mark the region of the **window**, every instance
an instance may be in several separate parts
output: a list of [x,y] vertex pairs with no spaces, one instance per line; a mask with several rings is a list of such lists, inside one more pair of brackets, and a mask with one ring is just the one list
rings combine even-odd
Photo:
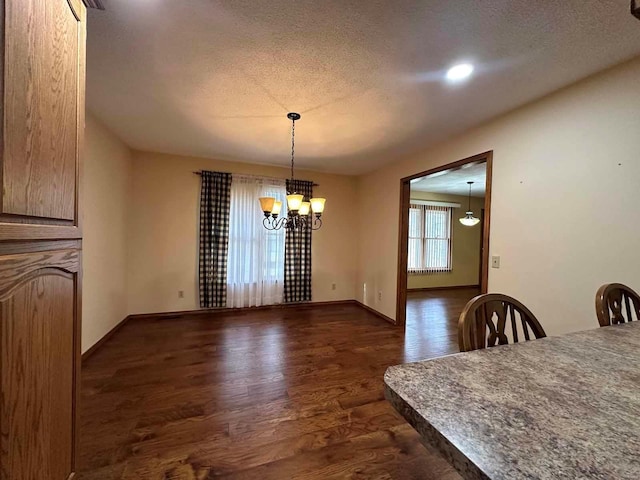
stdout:
[[286,203],[286,194],[285,181],[259,177],[236,175],[232,177],[230,207],[228,256],[227,269],[227,307],[247,307],[282,303],[284,290],[284,265],[285,233],[284,229],[275,231],[266,230],[261,223],[263,215],[257,198],[265,196],[273,197]]
[[451,228],[452,208],[439,206],[411,204],[409,212],[408,272],[413,273],[427,273],[451,271]]
[[[261,226],[264,236],[265,260],[263,265],[265,278],[273,279],[282,285],[284,281],[284,260],[285,238],[286,231],[284,229],[278,230],[268,230]],[[267,185],[263,185],[259,197],[272,197],[282,202],[282,208],[281,215],[287,216],[286,201],[286,189],[283,183],[275,183],[271,180]]]

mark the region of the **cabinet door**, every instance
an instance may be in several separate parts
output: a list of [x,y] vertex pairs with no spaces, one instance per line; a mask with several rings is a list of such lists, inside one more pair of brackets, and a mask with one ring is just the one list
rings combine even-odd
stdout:
[[0,239],[49,238],[79,238],[79,201],[80,158],[84,125],[84,100],[86,9],[80,0],[4,0],[3,118],[2,161],[1,165],[2,191],[0,202],[0,232]]
[[5,255],[0,255],[0,426],[2,434],[0,440],[0,471],[2,480],[67,480],[73,471],[75,451],[75,419],[77,384],[77,370],[75,360],[78,348],[79,274],[80,250],[70,249]]
[[0,0],[0,74],[0,112],[3,124],[0,130],[0,180],[3,184],[0,199],[0,480],[68,480],[74,473],[77,437],[76,425],[80,348],[80,310],[81,270],[80,187],[84,118],[84,99],[86,10],[81,0]]

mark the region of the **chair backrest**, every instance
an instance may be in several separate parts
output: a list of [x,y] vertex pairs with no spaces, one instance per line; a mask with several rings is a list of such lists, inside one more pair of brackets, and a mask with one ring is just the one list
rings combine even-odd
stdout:
[[633,290],[625,285],[616,283],[601,285],[596,294],[596,313],[600,326],[608,326],[632,321],[634,312],[636,320],[640,320],[640,296]]
[[508,344],[510,340],[515,343],[519,341],[521,333],[525,340],[531,340],[531,332],[536,339],[546,337],[544,330],[536,318],[530,310],[516,299],[505,295],[493,293],[479,295],[468,302],[459,318],[458,331],[459,347],[462,352],[500,345]]

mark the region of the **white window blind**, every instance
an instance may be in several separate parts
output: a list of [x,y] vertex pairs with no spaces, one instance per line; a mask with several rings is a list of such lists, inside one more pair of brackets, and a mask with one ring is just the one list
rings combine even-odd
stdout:
[[285,215],[286,193],[285,181],[259,177],[236,175],[232,176],[230,207],[228,256],[227,271],[227,307],[247,307],[283,303],[285,229],[272,231],[265,229],[262,224],[263,213],[258,202],[258,197],[273,197],[283,202],[283,215]]
[[433,273],[451,271],[451,228],[452,208],[447,206],[421,205],[411,203],[409,213],[408,272],[413,273]]

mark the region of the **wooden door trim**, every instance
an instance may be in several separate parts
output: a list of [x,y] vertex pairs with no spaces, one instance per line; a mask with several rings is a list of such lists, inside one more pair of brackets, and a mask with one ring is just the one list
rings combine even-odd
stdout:
[[72,12],[78,21],[82,21],[82,11],[83,5],[81,1],[82,0],[67,0],[67,2]]
[[[408,243],[409,227],[408,216],[410,200],[410,180],[401,179],[400,183],[399,226],[398,270],[397,275],[396,318],[394,324],[404,327],[406,320],[406,307],[408,284],[408,275],[407,271],[408,259]],[[402,314],[399,313],[402,309]]]
[[488,293],[489,258],[490,230],[491,205],[492,199],[492,180],[493,158],[493,150],[488,155],[486,163],[485,205],[484,209],[483,228],[482,233],[483,237],[482,242],[483,251],[481,253],[482,260],[481,273],[481,293]]
[[483,228],[484,250],[481,254],[482,260],[480,293],[487,293],[488,285],[489,251],[490,218],[491,214],[491,195],[493,151],[488,151],[467,158],[405,177],[400,180],[400,206],[398,251],[396,317],[395,324],[404,328],[406,320],[407,284],[408,275],[407,271],[408,255],[408,215],[410,199],[410,184],[411,180],[435,173],[455,169],[470,163],[486,163],[485,207],[485,215]]

